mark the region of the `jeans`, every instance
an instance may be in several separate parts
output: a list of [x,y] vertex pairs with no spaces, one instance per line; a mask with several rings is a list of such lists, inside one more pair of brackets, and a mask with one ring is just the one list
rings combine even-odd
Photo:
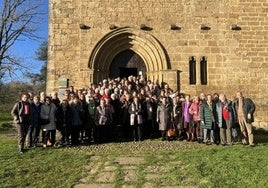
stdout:
[[211,143],[214,143],[215,141],[214,133],[213,129],[203,129],[203,135],[204,133],[203,137],[204,136],[203,142],[205,143],[208,142],[209,139]]

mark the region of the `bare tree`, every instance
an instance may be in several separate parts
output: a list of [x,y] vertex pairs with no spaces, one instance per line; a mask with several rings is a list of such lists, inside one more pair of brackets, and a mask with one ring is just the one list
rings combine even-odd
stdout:
[[0,11],[1,16],[0,25],[0,81],[6,76],[12,77],[12,75],[16,71],[14,70],[26,68],[22,63],[19,58],[12,54],[11,50],[15,43],[17,41],[21,39],[36,39],[40,38],[36,34],[36,32],[40,23],[40,15],[42,14],[39,9],[40,5],[40,0],[2,0],[2,5],[0,5]]

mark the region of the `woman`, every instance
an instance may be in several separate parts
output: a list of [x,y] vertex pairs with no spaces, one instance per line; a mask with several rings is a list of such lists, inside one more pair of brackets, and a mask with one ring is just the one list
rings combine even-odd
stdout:
[[170,126],[171,126],[172,112],[172,108],[170,104],[168,103],[167,102],[167,97],[162,97],[161,100],[162,101],[159,105],[157,109],[157,119],[156,119],[159,125],[159,130],[161,131],[162,141],[167,140],[167,131]]
[[[133,101],[129,107],[128,111],[130,115],[130,124],[132,128],[133,136],[133,137],[134,143],[138,137],[138,141],[141,141],[141,134],[142,116],[142,107],[140,102],[139,101],[138,97],[134,97]],[[137,134],[137,138],[136,136]]]
[[11,113],[11,114],[13,117],[13,121],[17,129],[18,137],[18,149],[20,153],[23,153],[24,151],[24,144],[29,126],[30,126],[31,116],[31,107],[29,102],[28,101],[28,95],[27,93],[23,93],[21,96],[21,101],[17,102],[16,103],[13,107]]
[[202,129],[200,125],[200,109],[202,102],[201,102],[199,97],[197,96],[192,97],[194,98],[193,102],[190,107],[189,109],[189,113],[193,116],[192,126],[194,127],[194,131],[192,132],[192,136],[191,141],[195,141],[194,133],[196,133],[197,140],[200,144],[203,140],[203,133]]
[[[216,110],[216,105],[212,100],[212,95],[208,94],[207,96],[207,100],[203,102],[201,107],[200,110],[200,114],[201,126],[203,129],[203,142],[207,144],[214,144],[215,142],[214,130],[215,128]],[[207,137],[209,137],[210,134],[210,139]],[[210,140],[210,143],[209,141]]]
[[50,97],[45,97],[45,100],[42,106],[41,105],[40,118],[43,119],[49,119],[49,122],[46,123],[42,125],[43,135],[43,147],[47,147],[47,145],[52,145],[53,147],[55,143],[56,131],[56,115],[57,107],[52,102]]
[[176,98],[173,98],[173,109],[172,107],[173,115],[173,123],[176,128],[180,131],[178,136],[178,140],[181,140],[182,138],[182,131],[183,129],[181,127],[181,122],[182,112],[182,108],[181,104],[178,99],[179,98],[174,97]]
[[121,117],[121,123],[123,127],[124,137],[127,138],[129,137],[129,132],[130,132],[129,128],[130,122],[129,123],[130,119],[130,114],[128,113],[128,109],[131,103],[130,99],[130,95],[129,94],[125,94],[125,98],[124,99],[121,103],[121,113],[120,111]]
[[189,113],[189,109],[192,103],[191,103],[190,99],[190,95],[185,95],[185,101],[182,102],[183,120],[184,129],[186,129],[187,139],[187,141],[194,140],[194,128],[191,124],[193,116]]

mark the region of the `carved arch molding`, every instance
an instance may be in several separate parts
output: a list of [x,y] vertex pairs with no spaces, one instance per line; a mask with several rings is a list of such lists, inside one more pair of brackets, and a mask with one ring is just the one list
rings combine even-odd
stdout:
[[170,80],[164,78],[171,72],[175,73],[171,69],[167,56],[163,47],[157,39],[153,36],[147,32],[127,27],[116,29],[104,36],[95,46],[90,56],[89,61],[89,67],[91,74],[91,81],[96,83],[109,76],[109,71],[110,65],[116,55],[123,51],[130,49],[136,53],[142,58],[144,62],[146,67],[146,71],[147,79],[153,80],[157,79],[161,82]]

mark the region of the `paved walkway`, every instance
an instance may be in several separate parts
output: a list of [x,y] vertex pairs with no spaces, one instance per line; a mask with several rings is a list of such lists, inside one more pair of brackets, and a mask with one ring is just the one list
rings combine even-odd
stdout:
[[[135,156],[123,156],[117,157],[112,161],[102,162],[100,161],[105,161],[102,156],[92,156],[89,164],[85,167],[85,171],[84,178],[79,181],[81,182],[73,187],[76,188],[115,188],[113,187],[131,188],[136,186],[139,178],[145,178],[144,184],[137,186],[139,187],[148,188],[157,187],[174,188],[181,187],[186,188],[186,187],[190,188],[195,186],[177,186],[165,185],[159,184],[161,185],[156,185],[156,181],[158,183],[160,178],[166,175],[166,168],[163,166],[144,166],[145,160],[143,157]],[[176,165],[174,162],[169,165],[180,166],[180,162],[176,162]],[[119,184],[115,182],[118,176],[121,182]],[[165,156],[156,156],[160,158]],[[140,169],[144,167],[146,169]],[[142,171],[142,174],[139,173]]]

